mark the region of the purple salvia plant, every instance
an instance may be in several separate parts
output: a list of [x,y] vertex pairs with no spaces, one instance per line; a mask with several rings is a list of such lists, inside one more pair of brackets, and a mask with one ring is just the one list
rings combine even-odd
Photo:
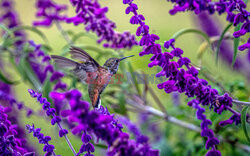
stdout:
[[63,21],[68,17],[65,15],[61,15],[61,12],[65,11],[67,8],[67,6],[65,5],[61,5],[57,4],[51,0],[37,0],[36,5],[36,6],[38,9],[36,15],[38,17],[42,18],[42,20],[40,21],[34,21],[33,24],[35,26],[51,26],[54,21]]
[[[185,93],[189,98],[196,97],[196,103],[204,106],[208,106],[212,109],[219,114],[226,110],[232,111],[233,115],[230,119],[231,122],[223,122],[222,126],[230,123],[234,123],[236,124],[240,123],[240,114],[232,109],[232,98],[225,94],[222,96],[219,95],[217,90],[212,88],[211,87],[206,80],[200,79],[199,80],[198,75],[199,71],[189,64],[191,62],[188,58],[182,57],[183,51],[179,48],[174,47],[175,40],[172,39],[164,43],[164,47],[168,50],[162,53],[161,45],[155,42],[160,39],[157,35],[149,33],[149,27],[144,22],[144,18],[137,13],[138,8],[136,4],[131,0],[124,0],[123,3],[129,5],[126,10],[126,14],[132,13],[133,15],[130,21],[131,24],[135,24],[139,25],[139,26],[136,32],[136,36],[142,36],[139,45],[143,47],[143,51],[139,53],[140,56],[152,54],[153,55],[149,61],[153,61],[147,65],[151,68],[151,67],[155,66],[159,66],[163,69],[160,73],[156,74],[156,77],[167,76],[165,77],[169,79],[165,82],[157,85],[159,89],[164,89],[166,93],[169,93],[177,91],[180,93]],[[206,155],[211,155],[211,153],[217,153],[218,156],[221,153],[215,149],[215,145],[219,143],[211,141],[208,138],[207,143],[211,149]],[[196,106],[197,112],[202,112],[203,113],[206,109],[201,109]],[[179,59],[176,63],[173,58]],[[187,70],[184,69],[186,66]]]
[[[250,32],[250,19],[249,21],[250,13],[246,7],[247,7],[243,0],[239,0],[219,1],[218,2],[209,0],[199,1],[201,0],[185,0],[181,1],[177,0],[171,0],[171,2],[175,4],[174,8],[169,11],[172,16],[178,12],[181,12],[190,10],[195,12],[195,14],[198,14],[202,12],[206,11],[211,14],[214,14],[216,11],[219,15],[223,13],[227,13],[227,20],[232,23],[233,23],[234,27],[241,23],[242,25],[240,29],[233,34],[235,38],[237,38],[246,34]],[[248,39],[247,43],[244,44],[238,47],[239,50],[242,51],[250,48],[250,39]]]
[[101,111],[95,110],[90,111],[89,109],[90,103],[81,100],[81,93],[77,90],[72,90],[64,93],[52,92],[51,91],[50,96],[53,100],[62,101],[62,102],[66,100],[70,104],[70,109],[61,111],[61,115],[64,117],[67,117],[68,121],[75,124],[72,130],[72,134],[78,135],[83,133],[82,138],[83,144],[78,154],[86,151],[88,156],[89,153],[94,151],[92,144],[88,143],[91,137],[87,136],[88,139],[84,139],[88,133],[90,134],[94,134],[97,139],[101,139],[107,143],[108,147],[107,155],[117,155],[115,154],[124,155],[141,155],[145,156],[146,155],[150,156],[159,155],[159,151],[151,149],[147,143],[138,143],[134,141],[129,139],[129,134],[125,133],[121,131],[121,125],[117,124],[117,120],[114,120],[114,116],[109,114],[108,110],[103,108]]
[[103,47],[108,47],[117,49],[126,48],[130,48],[135,45],[137,44],[137,43],[134,36],[129,33],[130,32],[119,33],[113,30],[117,27],[116,26],[115,23],[110,20],[106,17],[106,13],[109,9],[107,7],[101,8],[100,4],[96,1],[88,0],[70,0],[72,5],[75,7],[77,15],[74,17],[68,18],[66,21],[69,23],[74,23],[74,25],[84,24],[87,31],[91,31],[97,34],[98,38],[98,43],[102,43],[100,42],[105,41],[107,42],[103,44],[105,46]]

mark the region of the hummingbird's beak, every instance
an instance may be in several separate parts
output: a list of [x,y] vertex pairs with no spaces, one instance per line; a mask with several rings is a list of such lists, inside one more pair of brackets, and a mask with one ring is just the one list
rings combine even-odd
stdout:
[[120,60],[121,61],[127,58],[132,57],[135,55],[131,55],[129,56],[124,57],[118,60]]

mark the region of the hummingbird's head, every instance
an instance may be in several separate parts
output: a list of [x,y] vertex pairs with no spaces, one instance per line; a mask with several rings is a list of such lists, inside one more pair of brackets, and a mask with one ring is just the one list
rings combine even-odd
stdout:
[[105,62],[104,67],[105,67],[109,70],[111,70],[109,71],[113,74],[116,74],[117,71],[119,66],[120,61],[121,61],[129,57],[131,57],[135,55],[130,55],[132,56],[129,56],[121,58],[110,58]]

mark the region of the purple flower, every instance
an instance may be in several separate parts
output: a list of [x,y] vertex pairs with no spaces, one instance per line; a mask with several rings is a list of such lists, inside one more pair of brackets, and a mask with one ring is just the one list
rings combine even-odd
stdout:
[[66,15],[59,14],[67,9],[66,5],[61,5],[57,4],[51,0],[37,0],[36,5],[36,6],[38,9],[38,10],[35,16],[40,17],[44,19],[41,21],[34,21],[33,24],[35,26],[51,26],[54,20],[55,21],[63,21],[67,18]]
[[[108,10],[108,8],[107,7],[101,8],[100,4],[96,1],[88,0],[72,0],[71,3],[76,9],[76,13],[77,15],[75,17],[67,18],[66,22],[70,23],[74,23],[75,25],[84,24],[87,31],[91,31],[97,34],[98,38],[98,43],[102,43],[100,42],[105,41],[107,42],[103,44],[104,47],[108,47],[117,49],[126,48],[131,48],[135,45],[137,44],[135,37],[128,32],[120,33],[113,31],[115,30],[112,30],[116,28],[115,23],[114,23],[107,18],[106,19],[106,14]],[[139,19],[141,20],[144,18],[141,16],[139,16],[135,18],[131,21],[136,23]],[[133,9],[135,8],[130,8]]]

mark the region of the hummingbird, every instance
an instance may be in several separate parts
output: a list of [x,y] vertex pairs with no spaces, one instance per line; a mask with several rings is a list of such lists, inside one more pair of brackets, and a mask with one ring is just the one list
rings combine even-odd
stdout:
[[105,62],[103,66],[101,66],[85,51],[77,47],[72,46],[70,49],[71,58],[77,60],[77,61],[72,60],[64,57],[55,55],[51,55],[51,57],[59,68],[71,68],[74,75],[79,79],[84,82],[88,84],[88,91],[90,99],[94,108],[99,108],[101,104],[101,101],[100,96],[103,91],[107,86],[111,79],[113,75],[115,75],[118,69],[120,61],[133,56],[135,55],[133,55],[121,58],[110,58]]

